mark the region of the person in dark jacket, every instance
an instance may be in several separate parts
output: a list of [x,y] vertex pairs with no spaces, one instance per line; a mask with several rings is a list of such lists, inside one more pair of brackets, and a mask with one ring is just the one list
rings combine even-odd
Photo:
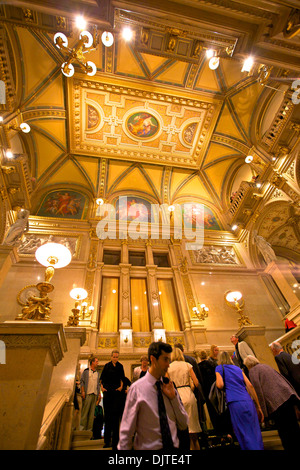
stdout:
[[119,355],[119,351],[113,350],[111,354],[111,361],[105,364],[100,378],[101,386],[101,390],[103,393],[104,417],[105,422],[104,437],[104,448],[110,447],[111,441],[112,438],[112,446],[113,450],[116,450],[119,438],[119,428],[122,411],[122,406],[123,402],[122,397],[122,391],[125,380],[125,377],[123,365],[118,361]]
[[281,374],[289,381],[296,391],[300,397],[300,362],[298,358],[295,358],[283,350],[283,348],[279,342],[273,342],[271,345],[271,349],[275,358],[278,368]]

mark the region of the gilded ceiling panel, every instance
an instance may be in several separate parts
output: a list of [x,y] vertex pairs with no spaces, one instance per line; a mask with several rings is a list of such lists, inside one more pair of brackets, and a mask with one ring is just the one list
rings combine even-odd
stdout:
[[184,93],[184,97],[179,94],[169,94],[165,92],[155,93],[152,87],[141,89],[118,85],[110,85],[92,80],[68,79],[71,108],[69,108],[71,153],[75,153],[136,161],[197,168],[207,146],[219,111],[220,104],[217,100],[203,99],[197,95]]

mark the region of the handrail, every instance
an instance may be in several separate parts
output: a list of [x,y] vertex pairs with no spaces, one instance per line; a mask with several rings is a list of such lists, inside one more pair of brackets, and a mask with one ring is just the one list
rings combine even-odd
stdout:
[[[39,437],[36,450],[42,450],[49,446],[47,444],[50,438],[50,433],[53,434],[53,428],[60,424],[60,420],[63,409],[65,405],[69,402],[72,395],[72,390],[68,389],[64,389],[56,392],[51,398],[47,404],[45,408]],[[54,439],[52,435],[50,439]],[[58,432],[58,428],[56,431]]]

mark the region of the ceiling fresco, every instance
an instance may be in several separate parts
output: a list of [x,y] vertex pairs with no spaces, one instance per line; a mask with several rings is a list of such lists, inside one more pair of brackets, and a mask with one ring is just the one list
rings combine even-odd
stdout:
[[[216,218],[218,229],[230,230],[231,221],[228,215],[231,194],[245,178],[249,183],[259,167],[253,165],[244,172],[245,158],[253,150],[264,166],[266,202],[277,202],[267,181],[274,168],[272,157],[283,147],[287,147],[288,160],[283,166],[283,174],[295,162],[299,140],[299,117],[294,107],[286,110],[287,117],[282,115],[283,129],[287,130],[285,141],[280,140],[280,133],[270,137],[278,111],[287,95],[277,89],[276,79],[263,83],[259,81],[258,66],[266,61],[274,76],[281,80],[299,75],[300,36],[283,37],[284,20],[292,12],[293,2],[266,2],[238,2],[234,11],[230,9],[230,2],[172,2],[172,11],[168,12],[167,1],[153,7],[153,2],[90,1],[74,3],[62,5],[58,2],[28,2],[26,9],[22,2],[14,1],[0,7],[1,76],[5,78],[8,92],[6,106],[2,107],[4,124],[18,126],[21,118],[31,126],[31,133],[21,135],[11,128],[7,136],[17,151],[28,155],[32,182],[31,213],[45,216],[53,201],[48,194],[68,193],[82,198],[80,209],[74,218],[88,217],[90,213],[84,204],[87,200],[92,206],[95,198],[102,197],[109,201],[125,193],[153,202],[171,204],[191,201],[202,202]],[[114,33],[114,44],[107,48],[100,41],[87,57],[96,64],[97,74],[89,78],[75,62],[75,74],[66,78],[60,70],[66,54],[54,45],[54,34],[60,30],[68,37],[69,47],[76,47],[80,31],[74,25],[74,15],[79,10],[87,16],[89,32],[96,24],[100,35],[105,28]],[[278,246],[289,245],[290,249],[298,252],[299,232],[295,224],[289,233],[285,222],[292,216],[288,205],[279,210],[274,206],[260,226],[261,234]],[[241,64],[250,44],[259,57],[252,73],[242,72]],[[220,51],[220,64],[215,70],[211,69],[205,53],[208,43]],[[131,25],[135,33],[133,40],[127,42],[121,36],[121,27]],[[286,198],[297,203],[298,184],[294,181],[292,185],[295,194]],[[213,20],[216,7],[220,16]],[[264,139],[271,139],[270,144],[262,143]],[[290,80],[284,89],[290,91]]]

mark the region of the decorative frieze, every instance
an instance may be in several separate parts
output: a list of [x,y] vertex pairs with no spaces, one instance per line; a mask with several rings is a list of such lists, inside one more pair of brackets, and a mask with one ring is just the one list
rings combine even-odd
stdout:
[[192,263],[195,264],[234,265],[241,264],[235,251],[233,246],[221,245],[223,246],[211,245],[209,246],[205,246],[198,250],[190,251],[190,255]]

